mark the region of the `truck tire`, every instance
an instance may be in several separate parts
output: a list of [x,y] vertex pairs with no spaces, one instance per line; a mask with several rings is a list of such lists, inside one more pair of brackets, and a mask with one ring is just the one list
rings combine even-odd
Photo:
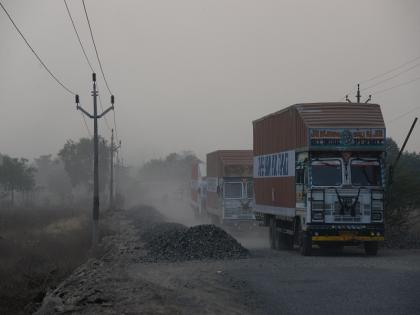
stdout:
[[287,250],[293,250],[294,248],[294,236],[292,235],[287,234],[283,234],[284,249],[285,248]]
[[310,234],[305,231],[302,231],[301,235],[300,250],[301,254],[304,256],[311,256],[312,252],[312,239]]
[[269,231],[269,237],[270,249],[276,249],[275,230],[275,220],[272,218],[270,218]]
[[378,242],[374,241],[369,241],[371,242],[364,242],[364,247],[366,255],[371,256],[376,256],[378,251]]

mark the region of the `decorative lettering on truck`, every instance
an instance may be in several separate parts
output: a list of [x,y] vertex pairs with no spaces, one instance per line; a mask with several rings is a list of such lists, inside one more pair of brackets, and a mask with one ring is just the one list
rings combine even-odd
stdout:
[[273,177],[284,177],[295,176],[295,150],[290,150],[277,153],[271,154],[266,155],[254,156],[254,178]]

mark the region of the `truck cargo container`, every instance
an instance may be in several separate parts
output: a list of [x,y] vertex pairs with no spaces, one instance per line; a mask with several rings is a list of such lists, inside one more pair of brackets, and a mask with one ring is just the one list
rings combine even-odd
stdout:
[[218,223],[226,225],[230,225],[255,224],[255,217],[252,210],[254,203],[253,184],[252,179],[253,155],[252,150],[220,150],[207,154],[207,169],[206,185],[207,195],[206,210],[213,223]]
[[384,192],[385,126],[380,106],[376,104],[354,103],[309,103],[294,105],[254,121],[253,128],[255,211],[257,216],[268,228],[271,248],[293,248],[294,244],[299,244],[302,255],[311,255],[312,245],[339,248],[346,245],[364,244],[365,252],[370,255],[376,255],[378,248],[378,242],[384,240]]

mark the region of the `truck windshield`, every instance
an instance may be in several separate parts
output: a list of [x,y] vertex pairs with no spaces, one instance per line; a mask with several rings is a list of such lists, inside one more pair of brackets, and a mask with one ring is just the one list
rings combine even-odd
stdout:
[[342,184],[342,168],[340,160],[325,160],[323,161],[319,160],[317,161],[313,161],[311,165],[312,181],[312,185],[317,186],[338,186]]
[[352,184],[356,186],[380,186],[382,182],[381,177],[381,170],[379,161],[354,160],[351,160],[351,174]]
[[224,197],[227,198],[242,198],[242,183],[238,182],[234,182],[236,183],[225,183],[224,186]]

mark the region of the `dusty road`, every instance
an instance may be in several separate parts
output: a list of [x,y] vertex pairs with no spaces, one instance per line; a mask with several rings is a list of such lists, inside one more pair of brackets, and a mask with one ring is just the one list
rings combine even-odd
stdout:
[[320,253],[313,257],[302,257],[296,252],[277,252],[267,249],[253,251],[254,258],[228,269],[227,272],[231,277],[245,281],[248,289],[257,292],[258,307],[254,312],[262,314],[420,314],[420,251],[382,251],[378,257],[365,257],[361,249],[346,250],[343,254],[335,256],[327,256]]
[[138,228],[128,217],[119,217],[119,234],[112,240],[114,249],[101,259],[89,262],[46,298],[39,314],[176,314],[380,314],[420,314],[420,251],[384,250],[376,257],[365,257],[361,249],[346,249],[343,254],[331,256],[315,251],[315,257],[302,257],[295,251],[273,251],[265,247],[265,240],[261,238],[239,238],[251,251],[251,259],[226,260],[146,263],[141,261],[144,255],[141,240],[136,237]]
[[[276,251],[260,247],[261,242],[253,240],[254,244],[261,248],[251,248],[252,258],[241,260],[221,262],[192,262],[170,265],[152,266],[135,266],[131,271],[138,274],[143,273],[148,280],[169,285],[174,289],[193,283],[199,278],[204,278],[209,282],[200,284],[206,285],[208,290],[222,290],[234,283],[239,292],[232,290],[239,302],[247,301],[244,310],[252,314],[420,314],[420,250],[383,250],[378,257],[366,257],[362,248],[347,248],[342,254],[329,255],[316,250],[314,257],[302,257],[297,251]],[[231,313],[230,302],[223,298],[222,303],[227,303],[223,313]],[[221,288],[212,288],[208,284],[217,281]]]

